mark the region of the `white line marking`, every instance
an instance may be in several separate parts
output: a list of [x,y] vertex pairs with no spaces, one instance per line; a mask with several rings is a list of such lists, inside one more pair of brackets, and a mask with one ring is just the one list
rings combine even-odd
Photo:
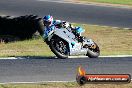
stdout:
[[[132,55],[110,55],[108,56],[98,56],[101,57],[132,57]],[[87,58],[89,56],[69,56],[69,58]]]
[[[1,84],[31,84],[44,83],[65,83],[72,82],[76,82],[76,80],[72,80],[74,81],[43,81],[31,82],[6,82],[0,83]],[[132,79],[131,80],[132,82]]]
[[[22,58],[24,57],[6,57],[8,58],[4,57],[2,58],[0,58],[0,60],[11,60],[22,59],[26,59],[26,57]],[[132,55],[110,55],[108,56],[98,56],[101,57],[132,57]],[[87,58],[89,56],[68,56],[68,58]],[[56,55],[55,58],[57,58]]]
[[5,59],[10,60],[17,59],[19,58],[13,57],[2,57],[4,58],[0,57],[0,60]]
[[6,82],[0,83],[1,84],[31,84],[36,83],[34,84],[39,83],[63,83],[72,82],[76,82],[76,80],[72,80],[74,81],[43,81],[31,82]]
[[128,30],[132,29],[132,28],[122,28]]
[[111,28],[117,29],[120,27],[113,27]]
[[108,56],[98,56],[101,57],[132,57],[132,55],[110,55]]

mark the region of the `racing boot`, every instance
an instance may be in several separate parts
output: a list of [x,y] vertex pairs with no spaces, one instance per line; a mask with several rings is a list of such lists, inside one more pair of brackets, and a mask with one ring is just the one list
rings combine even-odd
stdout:
[[83,43],[83,48],[95,49],[96,48],[96,44],[92,41],[89,39],[90,40],[84,39],[85,40],[81,43]]

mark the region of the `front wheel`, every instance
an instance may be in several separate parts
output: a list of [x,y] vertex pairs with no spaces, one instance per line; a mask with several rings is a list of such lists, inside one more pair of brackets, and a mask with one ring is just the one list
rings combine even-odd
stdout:
[[58,57],[63,59],[68,58],[69,53],[67,43],[63,40],[61,38],[55,37],[56,38],[52,38],[50,41],[50,42],[49,46],[52,52]]
[[87,56],[91,58],[97,58],[100,54],[100,50],[98,45],[94,42],[94,44],[92,44],[89,48],[87,52]]

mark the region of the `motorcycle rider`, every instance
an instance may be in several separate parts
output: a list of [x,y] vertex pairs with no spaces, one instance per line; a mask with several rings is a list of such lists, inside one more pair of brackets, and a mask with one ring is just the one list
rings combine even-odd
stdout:
[[63,28],[61,27],[66,28],[70,27],[73,34],[77,37],[78,41],[83,43],[83,38],[85,38],[81,36],[81,33],[85,31],[80,27],[73,27],[69,22],[58,20],[53,20],[53,17],[50,15],[45,16],[43,18],[43,22],[46,29],[45,32],[46,30],[46,34],[48,34],[49,30],[53,30],[55,27],[58,28]]

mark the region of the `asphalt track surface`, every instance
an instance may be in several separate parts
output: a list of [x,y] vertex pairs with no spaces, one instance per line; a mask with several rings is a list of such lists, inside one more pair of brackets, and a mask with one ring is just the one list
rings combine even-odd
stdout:
[[[132,9],[123,8],[113,7],[101,6],[91,5],[73,4],[69,3],[65,3],[51,2],[55,0],[52,0],[48,1],[48,2],[44,0],[45,1],[33,0],[0,0],[0,14],[13,15],[17,16],[19,15],[34,14],[38,15],[42,17],[45,15],[50,14],[54,16],[55,18],[68,21],[71,22],[76,22],[90,24],[102,25],[111,26],[127,28],[132,28]],[[56,0],[61,2],[64,0]]]
[[14,60],[0,60],[0,83],[15,82],[34,82],[53,81],[75,81],[78,66],[80,66],[80,65],[85,69],[88,74],[96,73],[97,74],[101,74],[105,73],[105,74],[109,73],[118,74],[124,73],[131,74],[132,76],[132,57],[120,57],[116,58],[112,57],[106,58],[105,57],[101,58],[94,58],[92,59],[88,58],[64,59],[60,59],[52,57],[47,57],[49,58],[43,57],[18,57],[18,59]]

